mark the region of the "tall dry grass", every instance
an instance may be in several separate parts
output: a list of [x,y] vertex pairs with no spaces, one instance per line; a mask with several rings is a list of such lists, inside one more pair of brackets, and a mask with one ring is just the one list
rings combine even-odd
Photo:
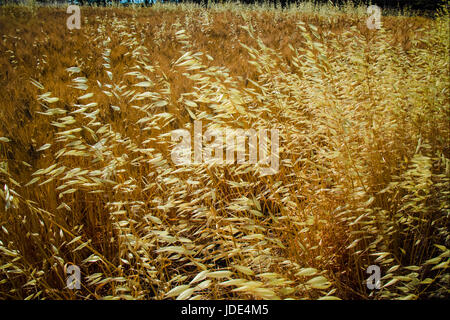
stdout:
[[[7,6],[0,8],[1,51],[0,166],[0,297],[4,299],[284,299],[361,299],[448,298],[449,282],[449,73],[448,12],[444,10],[437,19],[384,15],[382,30],[367,29],[365,8],[349,6],[342,8],[309,5],[284,11],[269,8],[222,5],[206,10],[190,5],[156,5],[150,9],[122,8],[82,8],[82,29],[70,31],[66,27],[67,15],[63,9]],[[260,176],[257,167],[250,165],[197,165],[176,168],[171,160],[171,129],[192,128],[194,119],[218,128],[277,128],[280,133],[280,170],[276,175]],[[83,276],[81,290],[67,290],[65,268],[71,264],[79,265]],[[367,290],[368,265],[380,265],[382,272],[382,290]]]

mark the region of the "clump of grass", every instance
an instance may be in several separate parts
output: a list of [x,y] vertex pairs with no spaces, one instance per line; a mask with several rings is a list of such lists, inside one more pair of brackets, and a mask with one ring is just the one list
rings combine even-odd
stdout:
[[[417,17],[384,17],[382,30],[367,30],[363,8],[347,6],[343,12],[329,6],[292,8],[286,12],[268,8],[243,8],[228,4],[207,10],[192,5],[174,6],[157,5],[150,9],[114,8],[82,10],[82,29],[70,31],[63,28],[67,15],[60,9],[0,7],[1,58],[4,71],[0,76],[3,104],[0,113],[0,226],[0,297],[15,299],[288,299],[368,299],[408,299],[448,297],[449,213],[449,136],[448,13],[444,10],[436,20]],[[193,129],[194,119],[216,128],[277,128],[280,134],[280,171],[274,175],[260,176],[258,167],[246,164],[175,166],[171,161],[171,129]],[[367,267],[375,264],[382,268],[382,289],[373,291],[366,289]],[[79,290],[66,289],[66,269],[69,264],[81,266],[82,286]]]

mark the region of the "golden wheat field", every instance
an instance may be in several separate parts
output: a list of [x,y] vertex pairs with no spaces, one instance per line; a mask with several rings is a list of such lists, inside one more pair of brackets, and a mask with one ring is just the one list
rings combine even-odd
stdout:
[[[68,30],[66,7],[1,6],[0,14],[0,299],[414,299],[449,298],[450,220],[449,15],[445,7],[433,18],[383,13],[381,29],[368,29],[366,7],[303,4],[282,11],[268,6],[214,5],[207,9],[192,5],[157,4],[148,8],[109,8],[81,7],[81,29]],[[261,164],[201,162],[178,166],[172,162],[172,130],[194,130],[194,121],[202,121],[203,128],[276,129],[279,134],[279,169],[273,174],[261,175]],[[67,270],[76,265],[81,273],[80,289],[68,289]],[[368,283],[370,265],[381,269],[380,287],[370,290]]]

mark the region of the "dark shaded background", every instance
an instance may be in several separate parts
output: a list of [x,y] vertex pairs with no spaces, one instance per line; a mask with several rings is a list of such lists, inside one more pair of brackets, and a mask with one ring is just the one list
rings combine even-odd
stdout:
[[[424,11],[435,10],[448,1],[442,0],[374,0],[370,1],[366,0],[354,1],[354,4],[359,3],[367,5],[374,4],[379,6],[383,8],[402,9],[408,8],[414,10],[420,10]],[[300,0],[286,0],[270,1],[268,2],[279,2],[280,5],[284,7],[288,4],[303,2]],[[261,3],[264,1],[258,0],[240,0],[240,2],[245,3]],[[332,3],[341,5],[348,1],[346,1],[333,0]],[[331,0],[317,0],[316,3],[326,3]],[[196,0],[193,2],[202,2],[202,0]],[[187,0],[180,0],[185,1]]]
[[[362,4],[366,5],[375,4],[383,8],[396,9],[408,9],[416,11],[421,11],[425,13],[429,13],[435,10],[447,2],[446,0],[354,0],[354,4]],[[261,4],[266,1],[267,2],[274,3],[276,7],[285,7],[288,5],[303,2],[302,0],[236,0],[235,2],[239,2],[248,4],[257,3]],[[207,6],[208,0],[178,0],[179,3],[186,2],[192,2],[201,4]],[[11,3],[16,3],[23,2],[23,0],[0,0],[0,4]],[[338,5],[342,5],[347,1],[343,0],[331,0],[331,2]],[[54,3],[54,0],[37,0],[38,3]],[[316,0],[315,3],[325,3],[330,2],[330,0]],[[100,4],[105,3],[105,0],[93,0]],[[56,1],[60,3],[66,3],[69,1],[61,0]],[[222,2],[222,0],[210,0],[210,2]],[[119,2],[119,0],[111,0],[114,2]],[[87,0],[83,2],[88,2]],[[164,0],[167,1],[171,0]]]
[[[415,10],[435,10],[447,2],[444,0],[374,0],[370,1],[364,0],[357,0],[353,3],[359,3],[367,5],[374,4],[379,6],[383,8],[401,8],[399,9],[407,8]],[[294,3],[298,3],[303,1],[299,0],[280,0],[278,1],[283,7],[287,4]],[[264,1],[258,0],[242,0],[239,2],[246,3],[261,3]],[[341,1],[337,0],[336,0],[330,2],[340,5],[345,3],[345,0]],[[329,0],[317,0],[316,3],[325,3],[329,2]],[[195,2],[199,2],[202,0],[197,0]],[[270,2],[277,2],[275,1],[269,1]]]

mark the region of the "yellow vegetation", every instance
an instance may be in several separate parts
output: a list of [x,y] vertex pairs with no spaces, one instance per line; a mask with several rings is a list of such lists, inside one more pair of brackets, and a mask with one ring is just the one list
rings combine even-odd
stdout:
[[[156,5],[150,8],[82,8],[81,30],[67,30],[65,9],[9,6],[0,7],[0,187],[0,297],[4,299],[214,299],[270,299],[303,298],[380,299],[448,297],[450,133],[449,122],[449,47],[448,12],[435,19],[400,16],[383,16],[381,30],[367,29],[365,7],[304,6],[283,11],[263,7],[217,6],[207,10],[190,5]],[[194,118],[218,127],[279,129],[280,135],[280,172],[261,177],[255,165],[210,165],[174,166],[171,159],[171,129],[192,129]],[[79,265],[82,275],[81,290],[67,290],[65,268],[71,264]],[[382,289],[369,291],[366,284],[368,266],[380,265],[382,273]]]

